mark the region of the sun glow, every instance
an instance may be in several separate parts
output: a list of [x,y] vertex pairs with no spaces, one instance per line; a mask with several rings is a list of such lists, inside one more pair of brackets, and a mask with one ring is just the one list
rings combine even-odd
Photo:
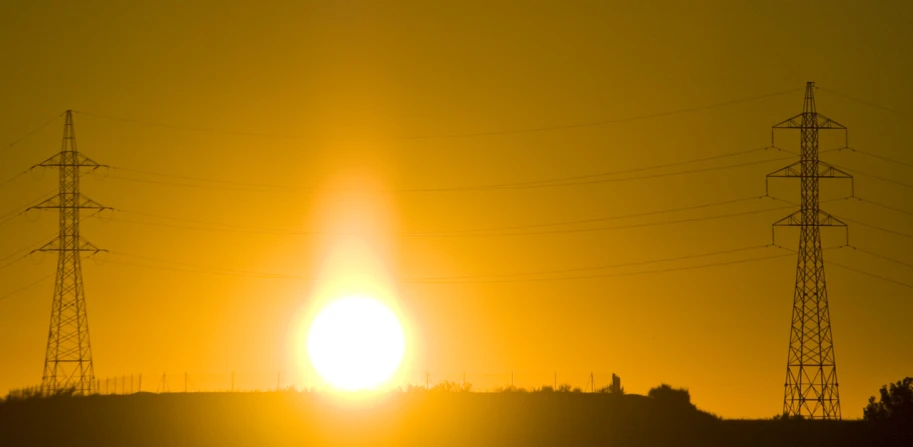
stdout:
[[350,391],[368,389],[373,389],[389,380],[394,374],[402,361],[405,350],[405,336],[399,321],[392,311],[377,300],[360,296],[352,296],[338,299],[329,303],[318,313],[309,330],[307,342],[308,355],[315,369],[322,379],[337,388]]

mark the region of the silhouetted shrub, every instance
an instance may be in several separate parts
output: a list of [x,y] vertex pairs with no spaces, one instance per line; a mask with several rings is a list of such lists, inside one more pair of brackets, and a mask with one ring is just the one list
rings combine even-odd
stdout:
[[535,387],[530,389],[529,391],[535,393],[554,393],[555,389],[551,386],[547,385],[543,385],[543,386],[536,388]]
[[529,391],[522,387],[518,387],[511,385],[503,387],[497,387],[492,391],[499,393],[526,393]]
[[472,384],[467,382],[460,382],[445,380],[431,388],[431,391],[444,392],[470,392],[472,389]]
[[869,398],[868,404],[864,409],[864,420],[887,420],[902,421],[913,423],[913,377],[907,377],[900,381],[887,385],[882,386],[880,390],[880,399],[876,403],[876,398],[873,396]]
[[30,387],[15,389],[11,389],[8,393],[5,399],[0,399],[0,402],[25,401],[25,400],[55,397],[68,397],[73,396],[76,392],[76,388],[72,387],[60,388],[49,394],[43,392],[39,386]]
[[803,420],[807,419],[804,416],[800,415],[793,415],[791,416],[786,413],[782,413],[782,414],[775,415],[772,419],[777,421],[782,420],[784,421],[789,420]]
[[660,386],[650,389],[648,393],[648,396],[662,402],[675,405],[690,406],[690,394],[688,390],[684,388],[673,389],[669,384],[661,384]]

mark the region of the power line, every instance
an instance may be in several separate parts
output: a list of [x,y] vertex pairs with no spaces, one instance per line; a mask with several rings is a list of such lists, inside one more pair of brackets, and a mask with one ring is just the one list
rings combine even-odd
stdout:
[[615,226],[605,226],[577,229],[561,229],[530,232],[504,232],[460,234],[410,234],[406,237],[480,237],[503,236],[521,236],[555,234],[565,234],[626,229],[670,225],[697,222],[763,213],[771,211],[782,210],[792,208],[792,206],[765,209],[700,217],[647,223]]
[[[229,231],[236,230],[240,232],[265,233],[270,233],[296,235],[331,234],[332,233],[325,233],[287,229],[259,227],[251,227],[217,222],[196,220],[191,219],[171,217],[149,213],[132,211],[128,210],[116,209],[116,212],[158,219],[176,221],[205,226],[200,228],[192,227],[195,229],[206,230]],[[143,222],[118,219],[112,219],[112,221],[149,225],[160,225],[155,223]],[[189,228],[186,226],[178,226],[166,224],[159,224],[162,226],[167,226],[179,228]]]
[[[111,252],[112,255],[122,256],[148,262],[155,262],[175,265],[181,267],[187,267],[183,269],[163,267],[161,268],[166,269],[194,273],[204,273],[229,276],[238,276],[277,279],[294,279],[311,280],[309,278],[293,275],[274,273],[212,268],[188,263],[158,259],[150,257],[130,254],[117,252]],[[111,263],[129,265],[140,266],[142,265],[127,263],[120,261],[107,260],[102,263]],[[148,266],[152,268],[159,268],[154,266]]]
[[[835,216],[839,220],[860,225],[888,233],[908,238],[913,238],[913,234],[904,233],[878,226],[842,216]],[[837,198],[828,200],[820,201],[820,203],[824,203],[842,200],[849,200],[857,197],[846,197],[844,198]],[[772,199],[786,203],[790,203],[794,206],[797,204],[771,196]],[[875,203],[867,199],[857,198],[860,200],[875,204]],[[896,211],[905,212],[903,211],[895,208]],[[894,209],[890,207],[884,206],[889,209]]]
[[[184,229],[202,231],[213,231],[242,233],[265,234],[292,235],[312,235],[316,236],[323,235],[339,235],[342,233],[329,233],[286,230],[276,231],[272,231],[268,229],[249,228],[239,227],[231,227],[227,226],[223,227],[217,226],[210,227],[183,225],[170,223],[152,222],[146,222],[134,220],[115,218],[111,218],[110,222],[124,223],[157,227],[168,228]],[[187,222],[197,222],[188,220]]]
[[[590,127],[656,118],[705,110],[756,101],[797,91],[797,89],[791,89],[772,93],[711,104],[668,111],[627,117],[566,124],[494,131],[436,134],[395,136],[391,139],[404,140],[452,139],[510,135],[542,132]],[[204,133],[246,136],[287,139],[307,139],[316,137],[261,132],[224,130],[171,124],[113,116],[80,110],[80,114],[107,120],[124,122],[141,125]],[[320,138],[334,138],[330,136]]]
[[[578,220],[510,226],[435,232],[396,233],[396,236],[414,237],[455,236],[474,233],[502,231],[582,224],[642,217],[708,208],[764,199],[765,196],[749,197],[663,210]],[[333,235],[337,233],[314,232],[289,229],[250,227],[221,223],[163,216],[155,214],[117,209],[118,212],[159,219],[190,223],[196,225],[200,225],[204,227],[191,227],[173,224],[146,222],[122,219],[111,219],[111,221],[146,225],[190,229],[225,231],[235,231],[253,233],[282,234],[293,235]]]
[[845,167],[834,164],[829,164],[833,167],[845,171],[865,176],[879,180],[885,182],[911,189],[913,189],[913,185],[899,181],[887,178],[880,176],[856,169],[850,168]]
[[692,270],[724,266],[781,258],[794,255],[791,253],[775,255],[739,260],[704,264],[695,266],[691,266],[643,271],[608,274],[602,274],[546,278],[510,279],[476,280],[458,281],[425,281],[415,280],[409,281],[414,283],[435,284],[454,284],[477,283],[502,283],[556,281],[607,278],[652,274],[672,272]]
[[8,259],[16,256],[24,252],[29,251],[31,252],[34,248],[44,244],[47,241],[41,240],[32,243],[0,259],[0,262],[6,261]]
[[[792,205],[793,206],[800,206],[800,204],[784,199],[774,196],[766,195],[768,196],[763,196],[773,200]],[[842,201],[849,200],[855,197],[839,197],[825,200],[820,200],[820,203],[829,203],[838,201]]]
[[127,177],[113,175],[109,175],[103,178],[110,179],[130,182],[151,184],[169,186],[174,186],[201,189],[235,191],[264,192],[277,192],[265,188],[241,187],[237,187],[214,185],[205,185],[180,182],[172,182],[156,180],[131,178]]
[[770,247],[767,245],[759,245],[755,246],[697,254],[651,260],[607,265],[567,269],[512,273],[466,276],[435,277],[415,278],[404,278],[411,280],[415,279],[426,281],[447,281],[454,280],[500,278],[524,276],[544,275],[568,273],[574,273],[588,271],[627,267],[679,261],[699,258],[716,256],[760,249]]
[[28,132],[23,136],[13,141],[7,145],[5,149],[9,149],[42,130],[64,115],[64,112],[55,116],[47,121],[43,124],[36,128]]
[[785,94],[797,91],[797,89],[791,89],[778,92],[708,105],[688,108],[665,112],[655,113],[630,117],[595,121],[564,125],[546,126],[525,129],[456,134],[434,135],[412,137],[416,139],[460,138],[494,136],[541,132],[578,128],[589,127],[655,118],[693,112],[760,100]]
[[[476,186],[482,188],[535,185],[545,183],[551,183],[565,181],[571,181],[633,173],[679,166],[732,157],[772,149],[772,147],[762,147],[700,158],[683,161],[637,168],[568,177],[543,180]],[[428,190],[424,188],[422,191]]]
[[846,222],[853,223],[887,233],[907,238],[913,239],[913,234],[905,233],[889,229],[875,225],[852,219],[840,216],[834,216],[839,219]]
[[144,268],[158,270],[172,271],[185,273],[218,275],[223,276],[246,277],[270,279],[295,279],[308,280],[310,279],[300,277],[269,275],[264,275],[244,274],[211,270],[196,270],[173,267],[149,265],[113,260],[106,260],[103,264],[110,264]]
[[15,175],[4,181],[0,182],[0,188],[2,188],[29,172],[28,170],[19,173]]
[[[913,288],[913,285],[908,284],[875,274],[851,267],[828,260],[824,260],[825,263],[868,276],[885,281],[906,287]],[[838,249],[848,247],[889,261],[907,265],[907,264],[901,261],[883,256],[851,245],[841,245],[843,246],[830,247],[823,250]],[[796,253],[796,251],[778,245],[776,247]]]
[[29,202],[8,212],[0,217],[0,225],[3,225],[12,220],[18,217],[28,211],[31,207],[43,202],[43,201],[47,200],[56,195],[56,191],[54,192],[50,192],[45,194],[40,197]]
[[[753,262],[791,256],[792,252],[786,254],[751,258],[747,259],[704,264],[700,265],[650,270],[646,271],[548,278],[498,279],[491,276],[477,277],[453,277],[449,278],[435,277],[408,277],[401,280],[406,283],[433,284],[483,283],[498,282],[533,282],[616,277],[670,272],[699,269]],[[117,255],[133,257],[138,259],[190,267],[186,268],[151,265],[109,260],[104,263],[136,267],[190,273],[201,273],[219,275],[268,279],[287,279],[312,281],[312,278],[294,275],[260,272],[250,272],[219,270],[196,265],[132,255],[126,255],[122,253],[112,253]],[[767,246],[756,246],[710,253],[657,260],[591,268],[596,269],[641,265],[725,254],[762,248]],[[515,276],[541,274],[541,272],[531,272],[529,273],[508,274]],[[585,271],[585,269],[574,269],[580,271]]]
[[[409,192],[447,192],[470,191],[500,190],[523,189],[575,186],[653,179],[692,174],[738,168],[792,159],[791,157],[772,159],[732,164],[720,166],[649,175],[621,178],[604,179],[580,181],[574,181],[574,177],[518,183],[510,183],[479,186],[440,188],[430,188],[402,190]],[[595,174],[586,177],[610,176],[624,173],[621,171],[607,173]]]
[[110,168],[119,171],[140,174],[151,176],[157,176],[182,180],[191,181],[249,187],[269,189],[286,189],[300,191],[305,189],[299,188],[286,185],[282,185],[242,182],[229,180],[223,180],[199,177],[173,174],[159,172],[147,170],[142,170],[115,166]]
[[423,233],[412,233],[411,236],[427,236],[450,235],[456,235],[468,233],[491,232],[559,226],[573,225],[618,220],[687,211],[764,199],[766,196],[755,196],[745,198],[716,202],[698,205],[655,211],[613,216],[569,221],[522,225],[484,228],[485,229],[472,229],[433,233],[429,232]]
[[298,139],[305,138],[300,136],[258,132],[222,130],[171,124],[158,122],[139,120],[130,118],[120,117],[85,111],[74,111],[81,115],[98,118],[111,121],[117,121],[146,126],[165,128],[204,133],[243,136],[248,136],[272,138],[285,139]]
[[859,251],[869,255],[875,257],[894,263],[907,267],[913,268],[913,264],[908,263],[903,261],[886,256],[861,248],[854,246],[849,246],[857,251]]
[[913,168],[913,164],[888,157],[869,152],[864,150],[852,147],[845,147],[837,150],[848,150],[852,152],[861,154],[884,161],[896,164],[907,167]]
[[825,261],[826,263],[857,273],[891,283],[905,287],[909,288],[913,288],[913,285],[909,284],[882,276],[851,267],[838,263],[831,261]]
[[[464,232],[443,233],[396,233],[395,236],[410,238],[445,237],[494,237],[563,234],[615,230],[670,225],[736,217],[792,208],[792,205],[766,209],[673,220],[656,222],[615,226],[603,226],[587,228],[569,229],[559,229],[530,232],[493,231],[485,232],[481,230],[468,230]],[[258,230],[254,228],[228,228],[191,226],[175,224],[146,222],[122,219],[112,219],[110,221],[142,225],[195,230],[202,231],[217,231],[296,235],[341,235],[346,233],[332,233]],[[600,220],[614,220],[634,216],[618,216]],[[640,213],[641,216],[646,215],[661,214],[666,212]],[[532,225],[527,228],[541,227],[543,225]],[[700,207],[689,207],[694,210]],[[545,224],[550,226],[559,224]],[[667,211],[674,212],[679,210]]]
[[55,276],[55,274],[50,274],[46,276],[23,287],[0,297],[0,301],[10,298],[22,292],[43,282]]
[[[27,251],[29,251],[24,258],[31,254],[34,249],[39,247],[45,243],[45,241],[41,240],[28,245],[0,259],[0,264],[1,264],[9,259],[17,256]],[[22,259],[17,259],[17,260],[9,264],[10,265],[21,260]]]
[[855,199],[859,201],[867,203],[889,210],[908,215],[913,216],[913,212],[908,211],[895,207],[883,204],[872,200],[857,196]]
[[20,262],[28,257],[28,254],[27,254],[14,259],[14,260],[4,264],[0,264],[0,270],[3,270],[19,262]]
[[[651,179],[738,168],[786,160],[790,157],[733,164],[681,171],[613,179],[598,179],[600,178],[692,164],[752,153],[769,149],[769,147],[763,147],[677,162],[623,170],[531,181],[450,187],[428,188],[400,188],[393,191],[407,193],[454,192],[541,188],[609,183]],[[128,172],[141,173],[146,175],[185,180],[184,182],[173,182],[161,180],[143,179],[111,175],[106,178],[123,181],[203,189],[235,191],[272,192],[283,190],[298,192],[317,192],[319,188],[299,188],[282,185],[229,181],[171,174],[145,170],[137,170],[126,168],[112,167],[112,169]],[[185,181],[196,181],[214,184],[192,184]]]
[[[844,171],[851,172],[876,179],[882,181],[904,187],[913,189],[913,185],[880,176],[856,169],[845,167],[831,163],[830,166]],[[840,151],[846,149],[853,151],[864,152],[848,147],[843,147],[822,151],[819,153],[822,154],[830,152]],[[866,152],[865,154],[878,158],[905,165],[906,163],[884,157],[874,155]],[[774,148],[797,155],[795,152],[777,147],[774,146]]]
[[875,108],[902,116],[908,118],[913,118],[913,115],[908,114],[897,110],[868,101],[860,99],[847,95],[828,89],[818,87],[818,89],[842,98],[865,105]]

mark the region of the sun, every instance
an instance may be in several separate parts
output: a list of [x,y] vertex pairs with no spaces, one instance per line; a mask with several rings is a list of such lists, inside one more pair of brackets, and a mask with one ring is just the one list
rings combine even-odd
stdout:
[[373,389],[389,380],[394,374],[402,361],[405,350],[405,339],[403,330],[398,319],[390,309],[377,300],[360,296],[350,296],[332,301],[319,312],[310,327],[307,339],[308,355],[314,367],[321,378],[334,387],[349,391]]

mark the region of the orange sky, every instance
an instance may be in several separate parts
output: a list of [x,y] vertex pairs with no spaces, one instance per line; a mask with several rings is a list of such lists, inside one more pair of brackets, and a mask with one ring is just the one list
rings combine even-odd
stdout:
[[[125,2],[105,2],[7,2],[0,6],[0,180],[9,178],[60,150],[62,118],[7,147],[63,110],[74,109],[79,150],[113,168],[84,178],[84,193],[120,211],[84,220],[83,236],[112,253],[83,261],[96,375],[102,377],[144,373],[144,388],[153,388],[162,371],[176,378],[186,372],[202,389],[228,388],[234,370],[241,388],[272,388],[280,371],[284,383],[306,385],[312,377],[300,370],[296,337],[326,285],[306,280],[345,265],[346,249],[383,289],[408,326],[408,356],[402,381],[466,377],[480,389],[510,383],[536,387],[557,380],[583,387],[591,371],[603,385],[616,372],[629,392],[643,393],[661,381],[690,388],[697,406],[728,417],[770,417],[781,409],[795,266],[794,256],[708,268],[622,276],[613,274],[671,269],[785,254],[771,248],[632,267],[541,275],[496,276],[650,261],[759,246],[770,242],[770,223],[789,213],[781,202],[760,199],[667,214],[572,225],[536,225],[670,210],[764,195],[765,174],[790,163],[787,152],[763,151],[600,180],[745,164],[739,167],[636,180],[519,188],[462,188],[582,176],[686,161],[767,146],[772,125],[801,111],[804,82],[818,82],[818,111],[850,127],[850,146],[912,164],[913,3],[900,1],[875,7],[858,2],[673,2],[665,6],[594,2],[401,2],[382,8],[374,2]],[[828,285],[844,418],[860,417],[865,400],[883,384],[911,374],[911,288],[828,266]],[[0,390],[40,382],[53,280],[48,280],[0,302]],[[0,257],[55,236],[56,215],[31,213],[0,225]],[[833,201],[821,207],[843,217],[910,235],[911,216],[858,201]],[[0,213],[11,211],[55,188],[55,172],[34,172],[0,187]],[[910,264],[911,238],[851,223],[852,244]],[[910,185],[911,167],[845,151],[821,155],[824,160]],[[36,255],[0,270],[0,297],[53,273],[55,259]],[[827,259],[909,284],[910,269],[847,248],[825,252]],[[857,196],[910,212],[911,187],[857,174]],[[612,123],[568,126],[658,114],[792,90],[796,91],[716,108]],[[780,180],[771,194],[796,202],[796,184]],[[826,183],[824,200],[847,195],[846,183]],[[665,225],[641,225],[742,213],[752,214]],[[427,283],[435,277],[468,277],[462,284]],[[782,231],[777,242],[794,247],[797,233]],[[795,149],[798,135],[783,134],[777,144]],[[827,231],[824,245],[839,245],[843,233]],[[822,138],[822,150],[841,146],[841,138]],[[264,278],[250,273],[280,273],[284,278]]]

